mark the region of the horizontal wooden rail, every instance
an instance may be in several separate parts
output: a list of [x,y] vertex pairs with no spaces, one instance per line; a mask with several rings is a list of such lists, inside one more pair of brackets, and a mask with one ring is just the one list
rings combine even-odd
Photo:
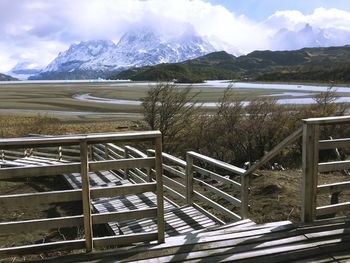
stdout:
[[350,209],[350,202],[345,202],[343,203],[330,205],[318,207],[316,209],[316,215],[319,216],[326,215],[334,213],[339,212]]
[[206,162],[214,165],[231,172],[236,174],[241,175],[245,173],[246,171],[246,170],[235,166],[207,156],[194,152],[188,152],[187,154],[190,156],[195,158]]
[[157,240],[158,236],[158,232],[150,232],[148,233],[140,233],[128,235],[115,236],[111,237],[101,237],[95,238],[93,239],[94,247],[101,248],[102,248],[115,245],[116,246],[128,245],[131,244],[141,242],[145,242],[150,241]]
[[221,175],[205,169],[195,165],[193,166],[195,171],[202,175],[207,176],[211,178],[227,185],[229,185],[233,187],[238,190],[241,190],[241,184],[235,181],[225,177]]
[[79,144],[83,140],[90,144],[109,142],[132,141],[139,140],[143,141],[148,140],[153,140],[160,137],[161,133],[158,131],[145,131],[141,132],[137,132],[115,133],[97,134],[79,135],[59,136],[51,137],[32,137],[18,138],[0,139],[0,149],[6,149],[19,147],[23,149],[23,145],[29,148],[40,147],[46,147],[70,145],[75,145]]
[[164,175],[163,177],[164,181],[165,184],[168,185],[173,188],[177,188],[181,191],[183,191],[183,194],[186,190],[186,186],[181,183],[177,182],[177,181],[170,178]]
[[317,188],[317,193],[320,194],[340,192],[346,190],[350,189],[350,181],[345,181],[347,182],[342,182],[329,184],[319,185]]
[[91,171],[110,170],[125,169],[149,167],[154,167],[155,165],[155,158],[153,157],[148,157],[146,158],[137,158],[131,159],[115,160],[99,161],[95,162],[93,161],[89,163],[89,170]]
[[318,166],[318,171],[321,172],[328,172],[340,170],[346,169],[350,169],[350,161],[333,161],[335,162],[331,162],[319,163]]
[[185,173],[178,170],[168,165],[163,164],[163,169],[173,175],[179,177],[183,179],[185,179]]
[[335,124],[350,123],[350,116],[338,116],[334,117],[325,117],[315,118],[303,119],[303,122],[307,124],[315,124],[322,125],[331,124]]
[[43,252],[47,250],[60,249],[70,249],[68,250],[77,249],[83,249],[85,246],[85,240],[83,239],[79,239],[75,240],[68,240],[56,242],[44,243],[30,245],[20,246],[5,248],[0,248],[0,258],[7,255],[22,255],[40,252]]
[[340,139],[324,140],[320,140],[319,143],[319,149],[322,150],[328,149],[343,148],[350,147],[350,138],[344,138]]
[[11,222],[6,222],[0,223],[0,233],[5,234],[9,233],[28,232],[28,228],[30,231],[45,230],[66,227],[72,227],[79,226],[83,224],[83,218],[82,214],[77,216],[71,216],[55,218],[40,219],[30,220]]
[[[166,160],[173,162],[173,163],[183,167],[186,167],[186,161],[185,161],[181,159],[171,155],[163,152],[162,155],[163,159]],[[150,149],[146,151],[150,153],[153,154],[154,154],[154,150]]]
[[133,147],[129,146],[125,146],[124,148],[131,154],[135,155],[142,158],[146,158],[147,156],[148,155],[139,150]]
[[221,213],[225,216],[234,220],[237,221],[242,219],[241,217],[223,206],[215,202],[208,198],[196,191],[194,191],[193,194],[193,198],[197,198],[198,200],[215,209]]
[[241,207],[241,201],[238,199],[217,188],[201,180],[194,178],[193,180],[206,190],[217,195],[222,198],[229,202],[237,207]]
[[92,215],[92,220],[93,224],[102,224],[115,221],[119,221],[135,219],[149,218],[156,217],[157,215],[157,208],[151,208],[149,209],[140,209],[132,211],[112,212],[105,213],[95,214]]
[[17,206],[21,205],[30,206],[34,206],[38,204],[44,204],[61,202],[80,201],[82,200],[82,190],[72,190],[54,191],[48,192],[32,193],[24,194],[8,195],[4,195],[0,196],[0,206]]
[[61,164],[53,164],[42,166],[33,165],[29,165],[25,167],[21,167],[1,168],[0,171],[0,179],[3,179],[19,177],[33,177],[46,176],[59,175],[67,173],[71,173],[80,172],[80,163],[63,163]]
[[156,182],[150,182],[152,183],[147,183],[132,185],[117,186],[107,187],[90,188],[91,196],[92,199],[104,197],[111,197],[130,194],[138,194],[148,192],[154,192],[157,190],[157,186]]

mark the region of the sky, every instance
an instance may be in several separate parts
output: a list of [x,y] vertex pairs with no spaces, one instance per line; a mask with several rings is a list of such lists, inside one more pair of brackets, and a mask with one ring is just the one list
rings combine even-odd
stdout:
[[0,0],[0,72],[7,72],[18,63],[27,63],[30,68],[42,68],[52,61],[59,53],[69,48],[72,43],[95,39],[109,39],[117,42],[124,33],[133,28],[143,26],[153,28],[164,34],[179,34],[190,30],[210,41],[216,48],[226,50],[232,53],[238,52],[244,54],[259,49],[273,49],[271,37],[281,29],[298,30],[307,24],[311,25],[316,28],[333,28],[350,32],[350,0],[51,0]]

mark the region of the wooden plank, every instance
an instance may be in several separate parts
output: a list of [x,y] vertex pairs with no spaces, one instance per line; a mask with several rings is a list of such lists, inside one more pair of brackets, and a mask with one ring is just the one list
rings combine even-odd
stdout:
[[228,209],[215,202],[208,198],[196,191],[194,191],[193,196],[193,197],[206,204],[217,210],[217,211],[230,218],[237,221],[242,219],[240,216],[234,213]]
[[319,149],[322,150],[330,149],[341,148],[345,148],[350,147],[350,138],[343,138],[339,139],[323,140],[321,140],[319,142]]
[[133,185],[115,186],[109,187],[105,187],[91,188],[91,197],[92,199],[104,197],[113,197],[122,195],[135,194],[143,193],[148,192],[154,192],[157,190],[157,186],[156,182],[151,182],[153,183],[146,183]]
[[93,161],[89,163],[89,167],[90,171],[110,170],[125,169],[137,168],[150,167],[154,167],[155,163],[155,158],[153,157],[148,157],[146,158],[136,158],[132,159],[116,160],[97,161]]
[[241,190],[241,184],[233,180],[232,180],[214,172],[207,170],[198,166],[194,165],[194,170],[202,175],[207,176],[213,179],[223,183],[227,185],[227,184],[231,186],[232,186],[238,190]]
[[318,171],[321,172],[328,172],[341,170],[346,169],[350,169],[350,160],[346,160],[348,161],[337,161],[331,162],[319,163],[318,166]]
[[[186,162],[185,161],[181,159],[171,155],[167,153],[164,153],[163,151],[162,156],[165,159],[163,160],[167,160],[174,163],[174,164],[178,165],[182,167],[185,167],[186,166]],[[153,153],[154,155],[154,151],[155,150],[149,149],[146,151],[152,154]]]
[[48,165],[38,166],[39,165],[33,166],[35,165],[25,167],[21,167],[1,168],[0,171],[0,178],[2,179],[13,178],[31,177],[48,176],[58,175],[66,173],[70,173],[79,172],[80,170],[80,163],[63,163],[61,164]]
[[65,190],[63,191],[53,191],[49,192],[31,193],[27,194],[5,195],[0,195],[0,204],[3,208],[3,206],[18,206],[22,205],[31,206],[37,206],[37,204],[45,204],[59,202],[79,201],[82,200],[82,190]]
[[158,236],[158,232],[153,232],[149,233],[135,234],[130,235],[126,235],[109,237],[104,237],[94,238],[93,242],[95,247],[100,248],[116,245],[118,246],[125,245],[129,245],[134,243],[145,242],[156,240],[157,240]]
[[164,213],[164,205],[163,174],[163,170],[162,163],[163,165],[162,154],[162,142],[161,137],[157,137],[154,142],[155,152],[156,163],[155,166],[155,172],[157,191],[156,193],[157,197],[157,222],[158,232],[157,234],[159,243],[164,243],[165,239],[165,233],[164,235],[165,230]]
[[194,152],[190,151],[190,152],[186,153],[194,158],[201,160],[219,167],[226,170],[234,173],[240,175],[245,173],[246,171],[246,170],[235,166],[221,161],[204,155]]
[[316,214],[320,216],[323,215],[331,214],[342,211],[350,209],[350,202],[346,202],[342,203],[330,205],[318,207],[316,209]]
[[185,179],[185,173],[179,171],[172,167],[168,165],[163,164],[163,169],[168,172],[175,176],[181,177],[181,178]]
[[233,205],[237,207],[241,207],[241,201],[238,199],[219,189],[201,180],[194,178],[194,182],[196,182],[202,187],[206,190],[211,192],[212,193],[213,193],[224,199]]
[[166,186],[166,184],[171,188],[180,188],[177,190],[176,191],[180,190],[182,195],[186,190],[186,186],[180,183],[175,180],[168,177],[164,175],[163,176],[164,183]]
[[[107,143],[108,147],[109,145],[110,150],[112,149],[114,151],[120,156],[123,157],[125,152],[124,148],[118,146],[112,143]],[[119,154],[117,153],[118,151],[119,153]]]
[[350,122],[350,116],[338,116],[334,117],[327,117],[313,118],[303,119],[303,122],[309,124],[339,124],[346,123]]
[[302,136],[302,127],[301,127],[286,138],[265,155],[259,160],[252,165],[247,171],[245,171],[244,175],[248,175],[251,174],[269,161],[280,153],[284,148],[293,143],[297,140]]
[[249,202],[249,195],[250,187],[249,189],[250,180],[250,176],[247,174],[241,176],[241,215],[242,219],[244,219],[248,218]]
[[174,196],[174,197],[179,199],[184,202],[186,202],[186,197],[178,192],[169,187],[165,185],[163,186],[165,191],[168,193],[169,193]]
[[93,248],[93,240],[92,242],[93,234],[92,230],[91,205],[90,187],[89,182],[89,171],[88,150],[87,141],[82,141],[80,144],[81,171],[82,185],[82,201],[83,205],[84,227],[85,240],[86,248],[86,252],[91,252]]
[[[129,146],[128,146],[123,147],[129,151],[129,153],[130,153],[139,157],[140,158],[146,158],[148,157],[147,154],[146,154],[139,150],[133,147]],[[136,157],[134,156],[133,156],[134,158]]]
[[79,239],[75,240],[68,240],[57,242],[45,243],[14,247],[6,248],[0,248],[0,256],[11,255],[24,255],[33,253],[42,252],[47,250],[60,249],[67,249],[71,250],[76,249],[80,249],[84,248],[84,243],[86,242],[82,239]]
[[303,127],[303,140],[302,163],[303,176],[302,183],[302,209],[301,218],[302,222],[311,222],[315,220],[316,202],[317,185],[318,173],[318,161],[319,151],[318,147],[319,135],[319,125],[310,125],[304,122]]
[[329,184],[319,185],[317,188],[317,193],[320,194],[330,193],[341,192],[345,190],[349,190],[350,188],[350,181],[346,181],[344,182],[335,183]]
[[61,146],[68,145],[75,145],[79,144],[81,140],[86,140],[88,144],[93,144],[107,142],[131,141],[138,140],[152,140],[156,138],[160,137],[161,133],[158,131],[143,131],[141,132],[131,132],[109,133],[96,134],[78,135],[69,135],[50,137],[34,137],[14,138],[0,139],[0,148],[4,150],[10,148],[23,147],[24,144],[27,148],[41,147]]
[[135,219],[140,219],[152,217],[156,217],[157,215],[157,209],[155,208],[148,208],[146,209],[142,209],[130,211],[117,212],[113,212],[94,214],[92,216],[93,224],[101,224],[114,221],[119,221]]
[[28,232],[28,228],[31,231],[42,230],[46,230],[59,228],[66,227],[70,227],[83,225],[83,218],[82,214],[77,216],[70,216],[57,218],[39,219],[21,221],[11,222],[4,222],[0,223],[0,233],[5,234],[11,233]]
[[186,169],[186,202],[188,205],[192,205],[193,201],[193,172],[194,174],[193,165],[193,156],[188,153],[190,152],[187,152],[186,155],[186,164],[187,162]]

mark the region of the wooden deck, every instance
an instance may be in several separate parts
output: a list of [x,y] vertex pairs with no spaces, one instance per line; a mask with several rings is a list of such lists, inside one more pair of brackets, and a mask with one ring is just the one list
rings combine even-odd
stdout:
[[152,262],[270,262],[350,262],[350,219],[331,220],[302,226],[297,226],[287,221],[257,225],[249,220],[243,220],[233,224],[200,231],[196,231],[180,236],[167,238],[165,243],[160,245],[150,245],[122,248],[112,251],[94,253],[87,255],[71,256],[48,260],[49,262]]
[[[218,223],[192,206],[186,206],[180,207],[165,198],[164,201],[165,236],[173,236],[204,228],[218,225]],[[91,203],[95,213],[116,212],[121,212],[139,209],[154,208],[157,206],[155,193],[148,192],[148,193],[126,195],[113,198],[104,198],[94,199]],[[108,223],[108,228],[113,235],[138,233],[155,231],[157,227],[156,219],[140,219],[138,220],[128,220]],[[102,171],[95,173],[89,172],[90,185],[93,187],[105,187],[113,185],[128,185],[133,184],[128,180],[123,180],[118,174],[111,171]],[[64,177],[73,189],[77,189],[81,188],[81,178],[79,173],[64,174]]]

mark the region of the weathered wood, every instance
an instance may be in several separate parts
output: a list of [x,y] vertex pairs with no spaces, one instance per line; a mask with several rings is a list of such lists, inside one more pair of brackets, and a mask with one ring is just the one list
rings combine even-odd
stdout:
[[172,188],[166,185],[164,185],[164,190],[168,193],[169,193],[174,196],[174,197],[179,199],[184,202],[186,202],[186,197],[180,193],[176,191]]
[[116,245],[114,246],[129,245],[135,243],[157,240],[158,236],[158,232],[152,232],[148,233],[144,233],[127,235],[108,237],[104,237],[94,238],[94,246],[98,248],[101,248]]
[[187,152],[188,155],[193,157],[194,158],[201,160],[219,167],[239,175],[243,174],[247,171],[246,170],[235,166],[221,161],[204,155],[195,152],[189,151],[191,152]]
[[303,142],[302,165],[303,172],[302,191],[302,213],[301,218],[303,222],[311,222],[315,220],[316,202],[317,185],[318,169],[318,161],[319,151],[318,147],[319,135],[319,125],[312,125],[305,123],[303,125]]
[[91,188],[90,190],[92,199],[104,197],[112,197],[131,194],[136,194],[148,192],[155,192],[157,189],[157,185],[156,181],[151,183],[147,183],[131,185],[117,186],[107,187],[103,187]]
[[249,183],[250,178],[249,174],[244,174],[246,175],[241,175],[241,215],[242,219],[246,219],[248,218],[249,202],[249,190],[250,192]]
[[0,223],[0,233],[5,234],[11,233],[28,232],[28,228],[30,231],[55,229],[65,227],[70,227],[83,225],[83,215],[77,216],[71,216],[56,218],[38,219],[21,221],[11,222],[4,222]]
[[324,215],[331,214],[346,210],[350,210],[350,202],[345,202],[343,203],[335,204],[324,206],[318,207],[317,206],[316,213],[318,216]]
[[149,208],[147,209],[141,209],[130,211],[117,212],[113,212],[94,214],[92,216],[92,220],[93,224],[101,224],[114,221],[119,221],[135,219],[147,218],[152,217],[156,217],[157,215],[157,209],[155,208]]
[[330,149],[341,148],[346,148],[350,147],[350,138],[343,138],[339,139],[323,140],[321,140],[319,142],[319,149],[322,150]]
[[241,207],[241,201],[238,199],[219,189],[201,180],[194,178],[193,177],[194,182],[196,182],[204,189],[210,192],[215,194],[224,199],[233,205],[237,207]]
[[321,172],[328,172],[341,170],[346,169],[350,169],[350,160],[346,160],[348,161],[337,161],[331,162],[319,163],[318,166],[318,171]]
[[293,143],[297,140],[302,136],[302,127],[301,127],[286,138],[265,155],[258,161],[253,164],[244,174],[247,175],[251,174],[269,161],[280,153],[284,148]]
[[157,193],[156,191],[157,199],[157,216],[158,238],[158,242],[162,244],[165,240],[165,236],[164,231],[165,233],[164,211],[164,205],[163,178],[163,170],[162,163],[163,165],[162,156],[162,141],[160,136],[155,139],[154,145],[155,149],[155,159],[156,157],[155,164],[155,174],[157,186]]
[[110,170],[125,169],[137,168],[150,167],[154,167],[155,163],[155,158],[153,157],[148,157],[146,158],[136,158],[132,159],[114,160],[110,160],[94,162],[90,162],[89,167],[90,171]]
[[218,181],[223,183],[227,185],[233,186],[235,189],[240,190],[241,190],[241,184],[235,181],[225,177],[221,175],[214,172],[210,171],[198,166],[194,165],[194,170],[202,175],[210,177],[210,178]]
[[164,184],[167,185],[172,188],[176,188],[181,191],[182,194],[186,192],[186,186],[181,183],[177,182],[176,180],[172,179],[167,176],[163,175]]
[[331,193],[340,192],[345,190],[349,190],[350,188],[350,181],[345,181],[347,182],[342,182],[329,184],[319,185],[317,188],[317,192],[318,194]]
[[179,171],[172,167],[168,165],[163,164],[163,169],[168,172],[175,176],[181,177],[181,178],[185,179],[185,173]]
[[186,164],[187,162],[186,169],[186,201],[188,205],[192,205],[193,201],[193,172],[194,174],[193,165],[193,156],[188,153],[190,152],[187,152],[186,155]]
[[[147,154],[146,154],[139,150],[131,146],[125,146],[124,148],[128,150],[130,154],[135,155],[142,158],[146,158],[148,157]],[[135,157],[134,155],[133,157]]]
[[[174,163],[174,164],[184,167],[186,166],[186,162],[185,161],[181,159],[171,155],[163,152],[162,154],[162,158],[163,156],[164,160],[167,160]],[[147,152],[151,154],[154,154],[154,150],[152,149],[148,149]]]
[[37,244],[21,246],[5,248],[0,248],[0,256],[2,257],[6,255],[22,255],[46,251],[46,250],[61,249],[67,249],[71,250],[76,249],[80,249],[84,248],[84,246],[85,240],[81,239],[76,239],[78,240],[68,240],[56,242],[46,243]]
[[26,194],[6,195],[0,195],[0,206],[5,207],[10,206],[17,206],[21,205],[30,206],[37,206],[37,204],[45,204],[59,202],[79,201],[82,200],[82,190],[65,190],[61,191],[53,191],[49,192],[31,193]]
[[149,140],[153,140],[161,135],[159,131],[143,131],[141,132],[136,132],[114,133],[95,134],[79,135],[69,135],[50,137],[32,137],[16,138],[0,139],[0,148],[5,150],[9,148],[19,148],[25,145],[29,148],[42,147],[46,147],[70,145],[76,145],[85,140],[88,144],[92,144],[108,142],[129,141],[141,140],[142,141]]
[[327,117],[313,118],[303,119],[303,122],[307,124],[316,124],[320,125],[325,124],[336,124],[349,123],[350,121],[350,116],[336,116],[334,117]]
[[231,211],[219,204],[215,202],[208,198],[196,191],[194,191],[193,196],[193,197],[198,199],[200,201],[210,206],[218,211],[224,215],[232,219],[237,221],[242,219],[240,216]]
[[92,228],[91,207],[90,209],[91,201],[90,195],[89,174],[88,149],[87,142],[83,140],[80,144],[80,149],[81,167],[82,189],[83,214],[84,216],[84,230],[85,236],[86,250],[87,252],[91,252],[93,248],[93,243],[92,239],[93,237]]
[[0,179],[15,178],[32,177],[47,176],[58,175],[66,173],[70,173],[79,172],[80,170],[80,163],[61,163],[63,164],[42,165],[44,166],[33,165],[29,165],[25,167],[21,167],[1,168],[0,171]]

